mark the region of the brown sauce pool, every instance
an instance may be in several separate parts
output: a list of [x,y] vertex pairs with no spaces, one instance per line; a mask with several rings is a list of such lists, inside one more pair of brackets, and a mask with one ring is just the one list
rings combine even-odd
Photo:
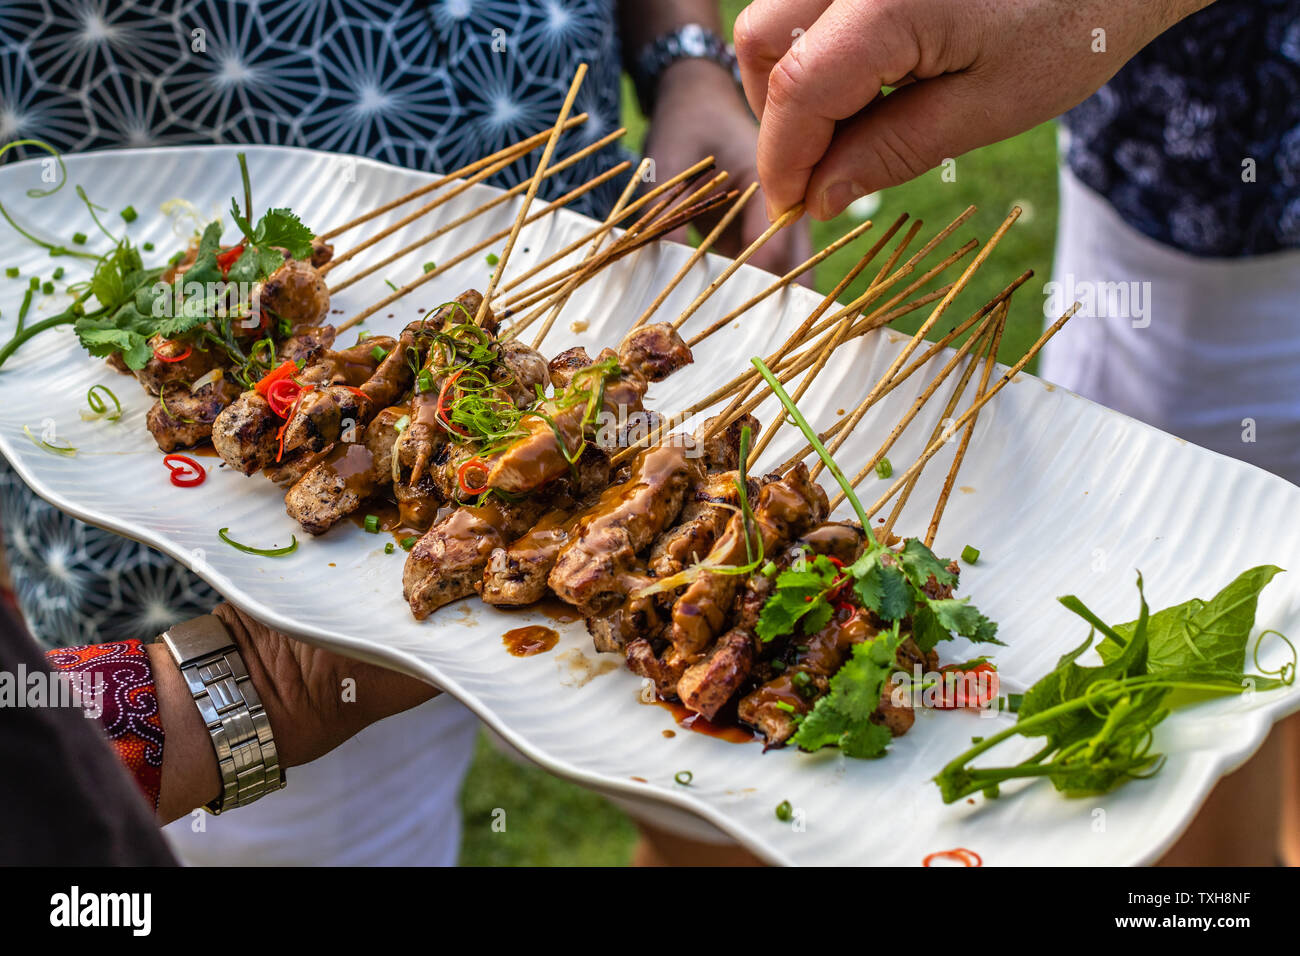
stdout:
[[725,717],[718,721],[710,721],[698,714],[689,710],[679,702],[659,699],[655,704],[669,711],[678,725],[683,728],[731,743],[744,744],[761,740],[761,736],[748,727]]
[[502,635],[503,643],[510,654],[517,657],[527,657],[546,652],[555,647],[559,637],[558,633],[553,629],[537,625],[532,625],[510,630]]

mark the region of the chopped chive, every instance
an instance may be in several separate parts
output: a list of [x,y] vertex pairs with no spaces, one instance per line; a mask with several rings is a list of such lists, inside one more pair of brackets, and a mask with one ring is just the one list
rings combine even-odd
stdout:
[[296,535],[291,534],[291,543],[285,547],[264,549],[248,546],[237,542],[228,536],[228,528],[222,528],[217,532],[220,539],[240,551],[251,554],[269,557],[276,557],[286,555],[295,551],[298,546]]
[[73,234],[72,241],[76,244],[81,245],[85,245],[87,241],[87,237],[85,233],[78,232]]
[[772,669],[778,672],[783,672],[786,668],[785,662],[778,660],[773,660],[770,665]]
[[796,708],[788,702],[784,701],[777,701],[775,705],[778,709],[792,714],[796,713]]
[[15,267],[10,267],[5,270],[7,277],[12,278],[18,278],[20,274],[19,268]]
[[775,808],[775,814],[778,820],[785,822],[791,821],[793,817],[793,810],[792,806],[788,800],[782,802]]
[[435,270],[437,268],[435,262],[425,262],[422,267],[424,273],[428,273]]
[[433,389],[433,377],[431,373],[428,369],[422,369],[417,376],[417,391],[422,392],[431,392]]
[[777,568],[774,562],[768,561],[763,566],[760,573],[765,577],[770,578],[776,574]]
[[54,293],[55,289],[54,283],[50,281],[47,281],[42,284],[41,291],[46,295],[50,295]]
[[966,563],[972,565],[976,563],[980,555],[980,551],[967,544],[963,549],[961,553],[962,560]]
[[33,290],[39,290],[41,283],[38,277],[32,276],[29,281],[29,288]]
[[389,541],[391,542],[386,543],[384,549],[384,554],[393,554],[395,550],[395,546],[393,542]]
[[120,212],[121,218],[128,223],[134,222],[138,218],[138,214],[133,206],[128,205]]
[[364,527],[366,531],[373,534],[379,532],[379,519],[377,515],[369,514],[364,517]]
[[683,786],[689,786],[693,779],[693,773],[690,771],[683,771],[676,773],[674,778],[676,783]]
[[499,257],[493,253],[489,253],[485,256],[487,264],[491,267],[496,267],[499,262]]
[[417,538],[414,536],[409,536],[402,539],[399,543],[404,550],[409,551],[414,547],[417,542]]
[[384,280],[388,287],[394,291],[398,291],[398,287],[389,279]]
[[62,266],[56,268],[53,272],[52,276],[54,280],[61,280],[66,272]]
[[155,247],[154,243],[147,241],[143,243],[142,247],[144,251],[150,252],[154,251]]
[[399,434],[405,430],[410,424],[410,419],[409,415],[402,415],[394,424],[394,430]]
[[388,354],[387,350],[377,345],[371,351],[370,356],[377,362],[382,361]]
[[875,471],[880,479],[887,479],[892,476],[893,471],[891,463],[887,457],[883,457],[875,464]]

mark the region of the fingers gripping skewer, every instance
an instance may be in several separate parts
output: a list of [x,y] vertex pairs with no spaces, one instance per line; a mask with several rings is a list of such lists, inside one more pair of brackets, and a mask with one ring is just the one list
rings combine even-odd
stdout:
[[[475,173],[485,167],[507,158],[512,162],[546,142],[552,132],[548,129],[474,161],[453,171],[398,198],[366,212],[345,223],[318,236],[320,240],[327,241],[362,224],[418,198]],[[566,131],[584,123],[588,118],[588,114],[582,113],[569,119],[564,126]]]
[[536,195],[546,169],[550,162],[587,71],[587,64],[580,63],[570,86],[551,136],[546,145],[536,171],[531,181],[512,229],[485,291],[474,319],[474,325],[481,325],[506,267],[533,200]]

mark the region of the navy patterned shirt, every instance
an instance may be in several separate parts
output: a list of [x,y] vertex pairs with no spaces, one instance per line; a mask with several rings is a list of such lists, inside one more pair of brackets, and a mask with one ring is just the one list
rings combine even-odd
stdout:
[[1300,246],[1300,0],[1220,0],[1172,28],[1137,54],[1108,84],[1065,116],[1071,140],[1066,158],[1076,177],[1108,199],[1128,223],[1153,239],[1195,255],[1225,257],[1255,255]]

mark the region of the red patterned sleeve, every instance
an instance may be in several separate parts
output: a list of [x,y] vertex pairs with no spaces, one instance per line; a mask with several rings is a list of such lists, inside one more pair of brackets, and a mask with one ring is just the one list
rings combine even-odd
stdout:
[[80,689],[84,705],[100,723],[110,743],[152,806],[156,811],[160,792],[164,736],[150,660],[140,640],[129,640],[95,645],[61,648],[48,652],[47,661],[54,671],[69,676]]

